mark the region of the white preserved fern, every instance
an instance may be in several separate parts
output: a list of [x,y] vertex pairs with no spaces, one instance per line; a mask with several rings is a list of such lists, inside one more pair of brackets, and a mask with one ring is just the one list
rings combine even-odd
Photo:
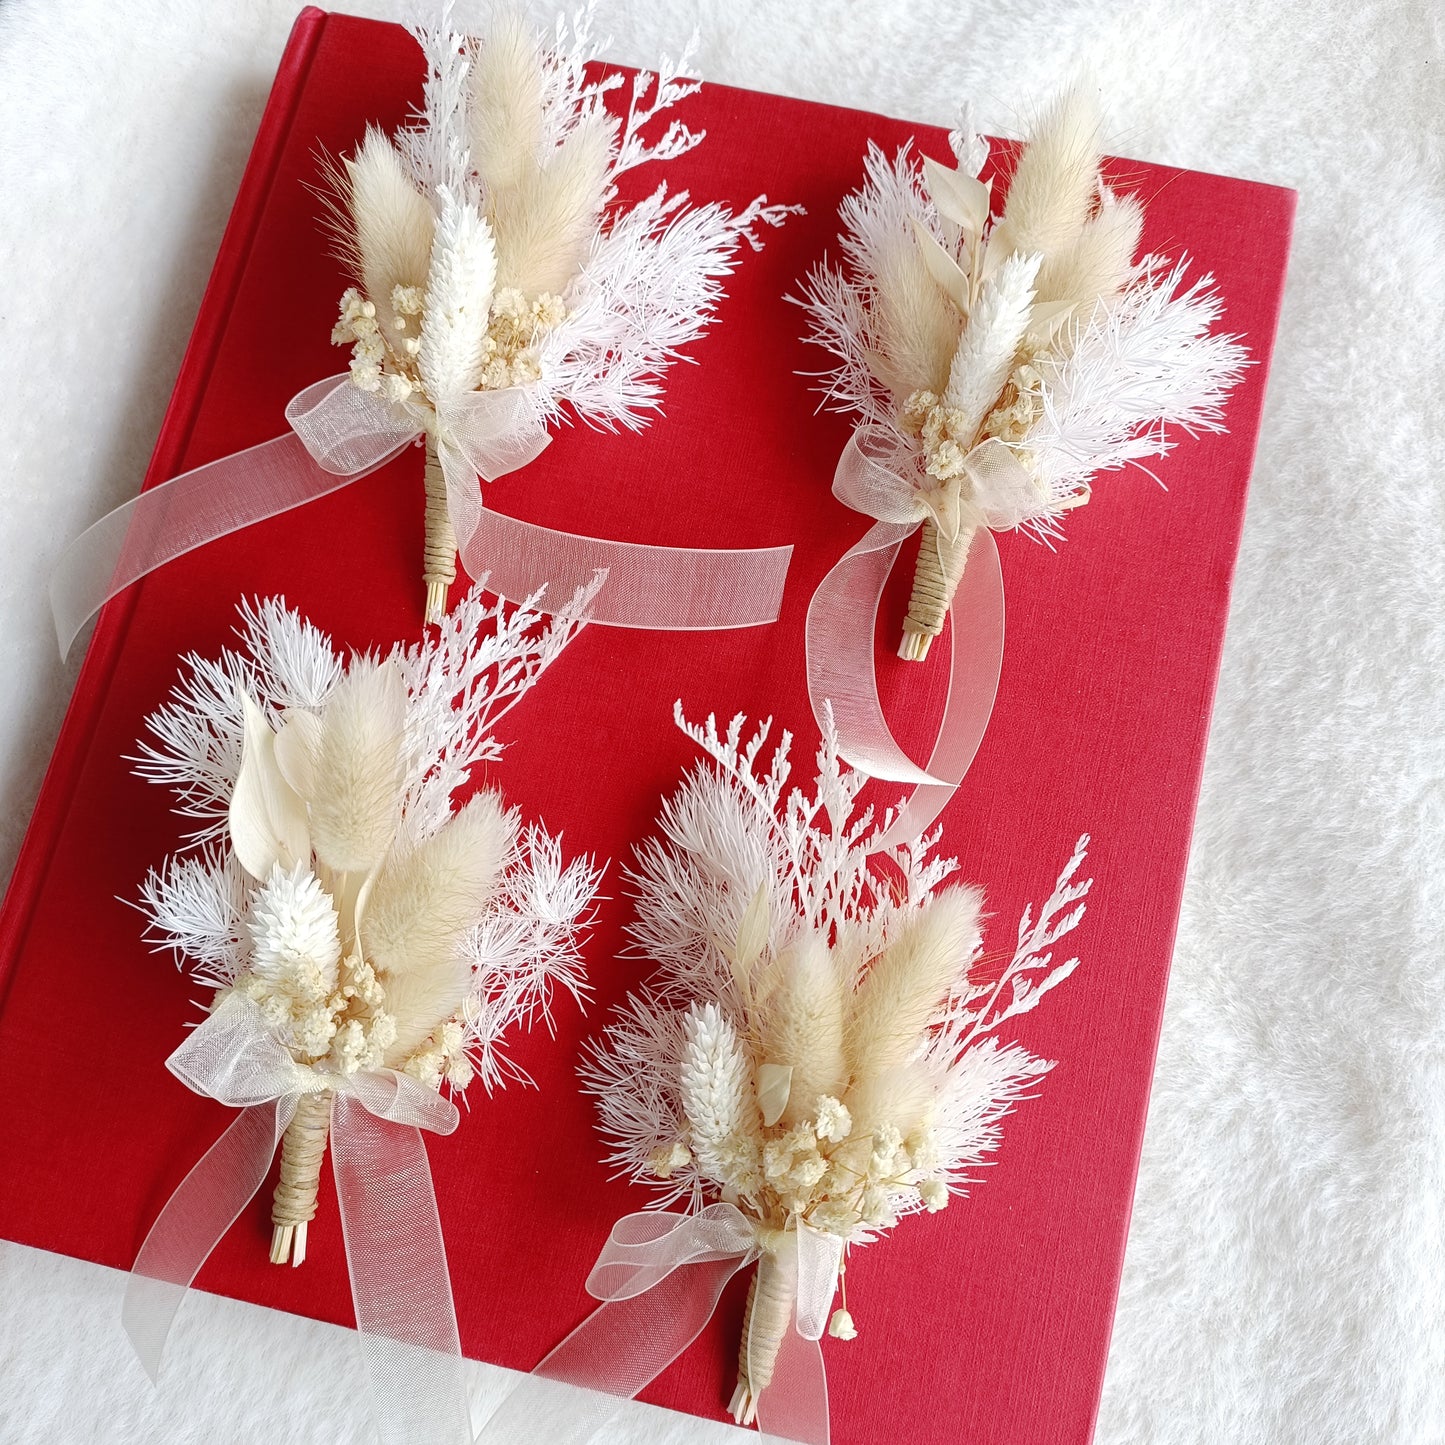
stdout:
[[[1052,1066],[998,1033],[1074,972],[1079,960],[1053,961],[1053,949],[1081,920],[1089,882],[1077,880],[1088,839],[1082,838],[1037,917],[1026,910],[1012,958],[995,974],[982,950],[979,891],[950,882],[956,862],[933,855],[939,835],[869,853],[890,820],[857,805],[866,776],[844,766],[827,713],[812,790],[789,786],[788,734],[765,756],[771,726],[764,722],[745,741],[741,716],[720,734],[711,716],[701,727],[687,723],[678,704],[677,721],[710,759],[690,773],[663,806],[658,836],[641,846],[629,877],[638,905],[631,937],[657,972],[608,1025],[582,1067],[615,1171],[655,1190],[657,1208],[682,1202],[696,1210],[718,1195],[734,1203],[764,1232],[811,1227],[851,1245],[865,1243],[913,1211],[942,1209],[999,1143],[1002,1119]],[[764,1379],[749,1385],[744,1347],[734,1413],[748,1419]]]
[[[152,716],[137,771],[175,790],[179,812],[200,822],[193,848],[148,873],[139,896],[153,942],[170,950],[202,986],[252,999],[270,1031],[300,1063],[325,1075],[391,1067],[455,1095],[478,1077],[488,1091],[522,1075],[506,1058],[503,1038],[513,1027],[547,1019],[555,991],[586,993],[578,941],[600,876],[586,857],[564,863],[559,840],[520,820],[493,792],[459,802],[477,764],[500,755],[496,726],[575,635],[595,586],[545,620],[530,602],[512,610],[483,603],[479,583],[433,635],[385,657],[340,657],[326,638],[277,598],[241,607],[240,646],[213,660],[190,657],[168,702]],[[304,1257],[305,1220],[272,1216],[278,1228],[272,1258]],[[281,1167],[286,1184],[291,1133]]]
[[[956,163],[951,169],[902,149],[892,160],[871,146],[862,187],[840,207],[842,266],[821,264],[810,274],[798,299],[807,316],[809,337],[830,352],[834,364],[819,375],[826,403],[869,427],[872,453],[928,500],[934,515],[961,514],[958,536],[941,538],[932,519],[925,523],[918,578],[900,656],[920,659],[940,630],[976,526],[1022,528],[1042,537],[1055,536],[1066,511],[1087,501],[1096,475],[1169,451],[1174,433],[1224,431],[1223,404],[1248,363],[1240,338],[1214,330],[1224,310],[1211,276],[1185,281],[1186,262],[1137,255],[1145,210],[1137,198],[1113,194],[1102,178],[1098,118],[1090,94],[1077,86],[1052,102],[1022,150],[998,219],[991,219],[992,183],[978,179],[989,152],[967,118],[950,137]],[[996,460],[1001,445],[1015,461],[1004,487]],[[977,463],[993,447],[993,469]]]

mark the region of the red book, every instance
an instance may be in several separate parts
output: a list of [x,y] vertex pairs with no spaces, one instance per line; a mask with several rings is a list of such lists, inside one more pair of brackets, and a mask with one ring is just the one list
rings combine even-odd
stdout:
[[[1219,280],[1228,330],[1242,334],[1256,362],[1228,404],[1229,435],[1184,439],[1156,471],[1111,474],[1053,552],[1015,533],[1000,537],[1009,626],[996,711],[973,768],[941,821],[964,878],[985,885],[1000,947],[1025,902],[1046,896],[1079,833],[1092,833],[1090,912],[1069,943],[1085,964],[1016,1037],[1059,1065],[1009,1121],[994,1165],[971,1195],[853,1255],[847,1277],[858,1342],[824,1341],[838,1445],[893,1441],[1079,1445],[1090,1438],[1099,1396],[1233,572],[1288,247],[1294,193],[1268,186],[1129,162],[1118,173],[1147,200],[1146,248],[1187,253]],[[807,207],[741,263],[715,325],[668,376],[664,417],[636,436],[567,428],[535,463],[488,486],[488,505],[563,531],[690,547],[797,546],[778,624],[702,635],[588,628],[510,720],[512,741],[494,777],[524,812],[614,865],[586,952],[595,997],[585,1019],[569,1004],[513,1052],[539,1086],[476,1097],[454,1136],[428,1138],[465,1353],[527,1370],[592,1309],[582,1282],[613,1220],[646,1204],[646,1192],[607,1178],[590,1103],[576,1088],[578,1052],[643,967],[623,955],[629,906],[619,872],[695,754],[671,713],[772,716],[813,750],[803,663],[803,619],[815,585],[869,524],[828,493],[849,420],[817,411],[807,374],[825,363],[783,297],[836,242],[838,201],[859,183],[868,141],[949,157],[944,132],[854,111],[709,85],[688,104],[706,143],[666,169],[669,184],[740,207],[758,193]],[[233,1114],[185,1089],[162,1065],[197,1014],[192,987],[143,942],[133,899],[146,868],[177,849],[183,828],[165,791],[135,778],[126,759],[188,650],[212,656],[228,643],[239,598],[280,594],[344,645],[383,648],[420,631],[421,455],[414,449],[342,492],[194,552],[148,578],[102,612],[0,919],[0,1154],[13,1168],[0,1200],[0,1234],[126,1269],[164,1200]],[[287,46],[146,483],[279,435],[292,393],[346,365],[328,338],[345,281],[318,225],[317,153],[349,151],[369,121],[398,125],[421,93],[421,53],[401,29],[307,9]],[[303,1269],[268,1264],[269,1212],[258,1199],[201,1271],[198,1287],[347,1325],[352,1308],[329,1174]],[[721,1419],[730,1391],[746,1281],[737,1280],[705,1335],[643,1395],[662,1405]],[[879,674],[890,718],[917,756],[941,707],[946,652],[921,666],[893,659],[912,567],[898,567],[879,622]],[[66,1041],[83,1040],[89,1087],[78,1088]]]

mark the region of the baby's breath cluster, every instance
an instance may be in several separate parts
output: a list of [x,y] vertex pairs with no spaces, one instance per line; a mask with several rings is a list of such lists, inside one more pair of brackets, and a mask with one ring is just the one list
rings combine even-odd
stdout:
[[[434,410],[437,398],[429,396],[419,361],[425,293],[419,286],[395,285],[390,296],[389,327],[378,316],[377,305],[355,286],[342,294],[339,317],[330,337],[334,344],[351,346],[350,379],[359,389],[379,394],[392,403],[421,405]],[[492,298],[480,349],[475,389],[486,391],[531,385],[542,377],[542,344],[548,334],[568,317],[562,298],[545,292],[530,298],[515,287],[500,288]]]
[[928,1118],[910,1119],[907,1137],[897,1122],[878,1122],[866,1130],[856,1129],[847,1102],[828,1093],[815,1097],[807,1117],[791,1124],[778,1120],[765,1124],[765,1107],[758,1094],[759,1065],[718,1005],[710,1003],[691,1007],[685,1021],[685,1045],[679,1080],[683,1128],[675,1139],[655,1147],[647,1161],[656,1178],[667,1181],[684,1165],[693,1164],[699,1176],[775,1228],[794,1218],[847,1240],[892,1227],[901,1215],[925,1208],[934,1212],[946,1206],[949,1196],[932,1123]]

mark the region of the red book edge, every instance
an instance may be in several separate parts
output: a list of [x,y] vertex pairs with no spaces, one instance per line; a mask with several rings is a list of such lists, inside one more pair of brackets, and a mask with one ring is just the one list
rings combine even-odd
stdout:
[[[263,210],[263,203],[275,179],[278,160],[328,14],[310,5],[300,12],[290,32],[242,177],[141,489],[148,489],[174,476],[187,446]],[[4,1007],[14,961],[21,955],[34,904],[57,840],[66,821],[82,762],[87,754],[103,700],[121,656],[135,605],[135,591],[129,588],[102,608],[65,714],[0,911],[0,1008]]]

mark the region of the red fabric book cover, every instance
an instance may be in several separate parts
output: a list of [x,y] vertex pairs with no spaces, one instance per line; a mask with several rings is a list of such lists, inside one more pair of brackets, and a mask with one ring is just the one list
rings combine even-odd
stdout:
[[[907,1223],[849,1261],[849,1302],[861,1339],[825,1342],[835,1441],[1079,1445],[1090,1438],[1100,1390],[1235,558],[1286,260],[1294,194],[1274,187],[1128,162],[1117,173],[1147,200],[1146,248],[1188,253],[1214,276],[1256,363],[1228,404],[1229,435],[1182,440],[1152,480],[1140,470],[1106,476],[1055,552],[1013,533],[1000,537],[1009,626],[996,712],[972,770],[941,821],[964,878],[985,885],[998,948],[1027,900],[1045,897],[1079,833],[1091,832],[1095,893],[1071,945],[1085,964],[1017,1036],[1059,1066],[1009,1121],[995,1164],[968,1198]],[[586,1018],[564,1001],[555,1028],[518,1039],[513,1054],[539,1085],[476,1098],[455,1135],[428,1138],[465,1353],[527,1370],[593,1307],[582,1282],[613,1220],[647,1203],[645,1192],[608,1179],[590,1105],[575,1086],[579,1046],[639,977],[640,963],[621,956],[629,907],[618,871],[695,755],[670,716],[677,697],[694,717],[743,711],[794,730],[804,762],[816,736],[804,686],[803,621],[814,586],[869,523],[828,493],[849,421],[819,412],[806,374],[824,364],[783,297],[836,241],[838,201],[859,183],[867,142],[948,156],[942,130],[710,84],[688,104],[707,141],[666,170],[669,184],[740,206],[759,193],[808,208],[741,261],[716,324],[668,376],[664,418],[634,437],[565,429],[538,461],[488,487],[489,506],[568,531],[688,547],[797,544],[779,623],[710,635],[587,629],[510,720],[511,743],[494,777],[525,812],[564,832],[567,848],[615,860],[587,951],[594,996]],[[186,1090],[162,1065],[196,1015],[193,988],[143,942],[132,900],[146,868],[177,848],[182,830],[164,791],[134,778],[126,759],[187,650],[213,655],[229,641],[238,599],[280,593],[340,642],[361,649],[416,636],[420,624],[421,460],[415,449],[342,492],[192,553],[140,583],[102,613],[0,920],[0,1156],[11,1162],[0,1234],[126,1269],[164,1200],[233,1115]],[[287,48],[146,482],[277,436],[291,394],[346,364],[328,338],[344,281],[317,222],[317,151],[348,151],[370,121],[396,125],[420,93],[421,53],[400,28],[306,10]],[[269,1211],[258,1201],[201,1271],[198,1287],[345,1324],[352,1316],[329,1173],[303,1269],[268,1264]],[[709,1330],[642,1398],[720,1419],[729,1391],[746,1282],[737,1280]],[[942,705],[943,657],[919,667],[892,659],[912,566],[898,567],[879,628],[880,684],[901,739],[919,753]],[[63,1040],[84,1039],[89,1086],[79,1089]],[[902,1387],[895,1365],[903,1349],[927,1392]]]

